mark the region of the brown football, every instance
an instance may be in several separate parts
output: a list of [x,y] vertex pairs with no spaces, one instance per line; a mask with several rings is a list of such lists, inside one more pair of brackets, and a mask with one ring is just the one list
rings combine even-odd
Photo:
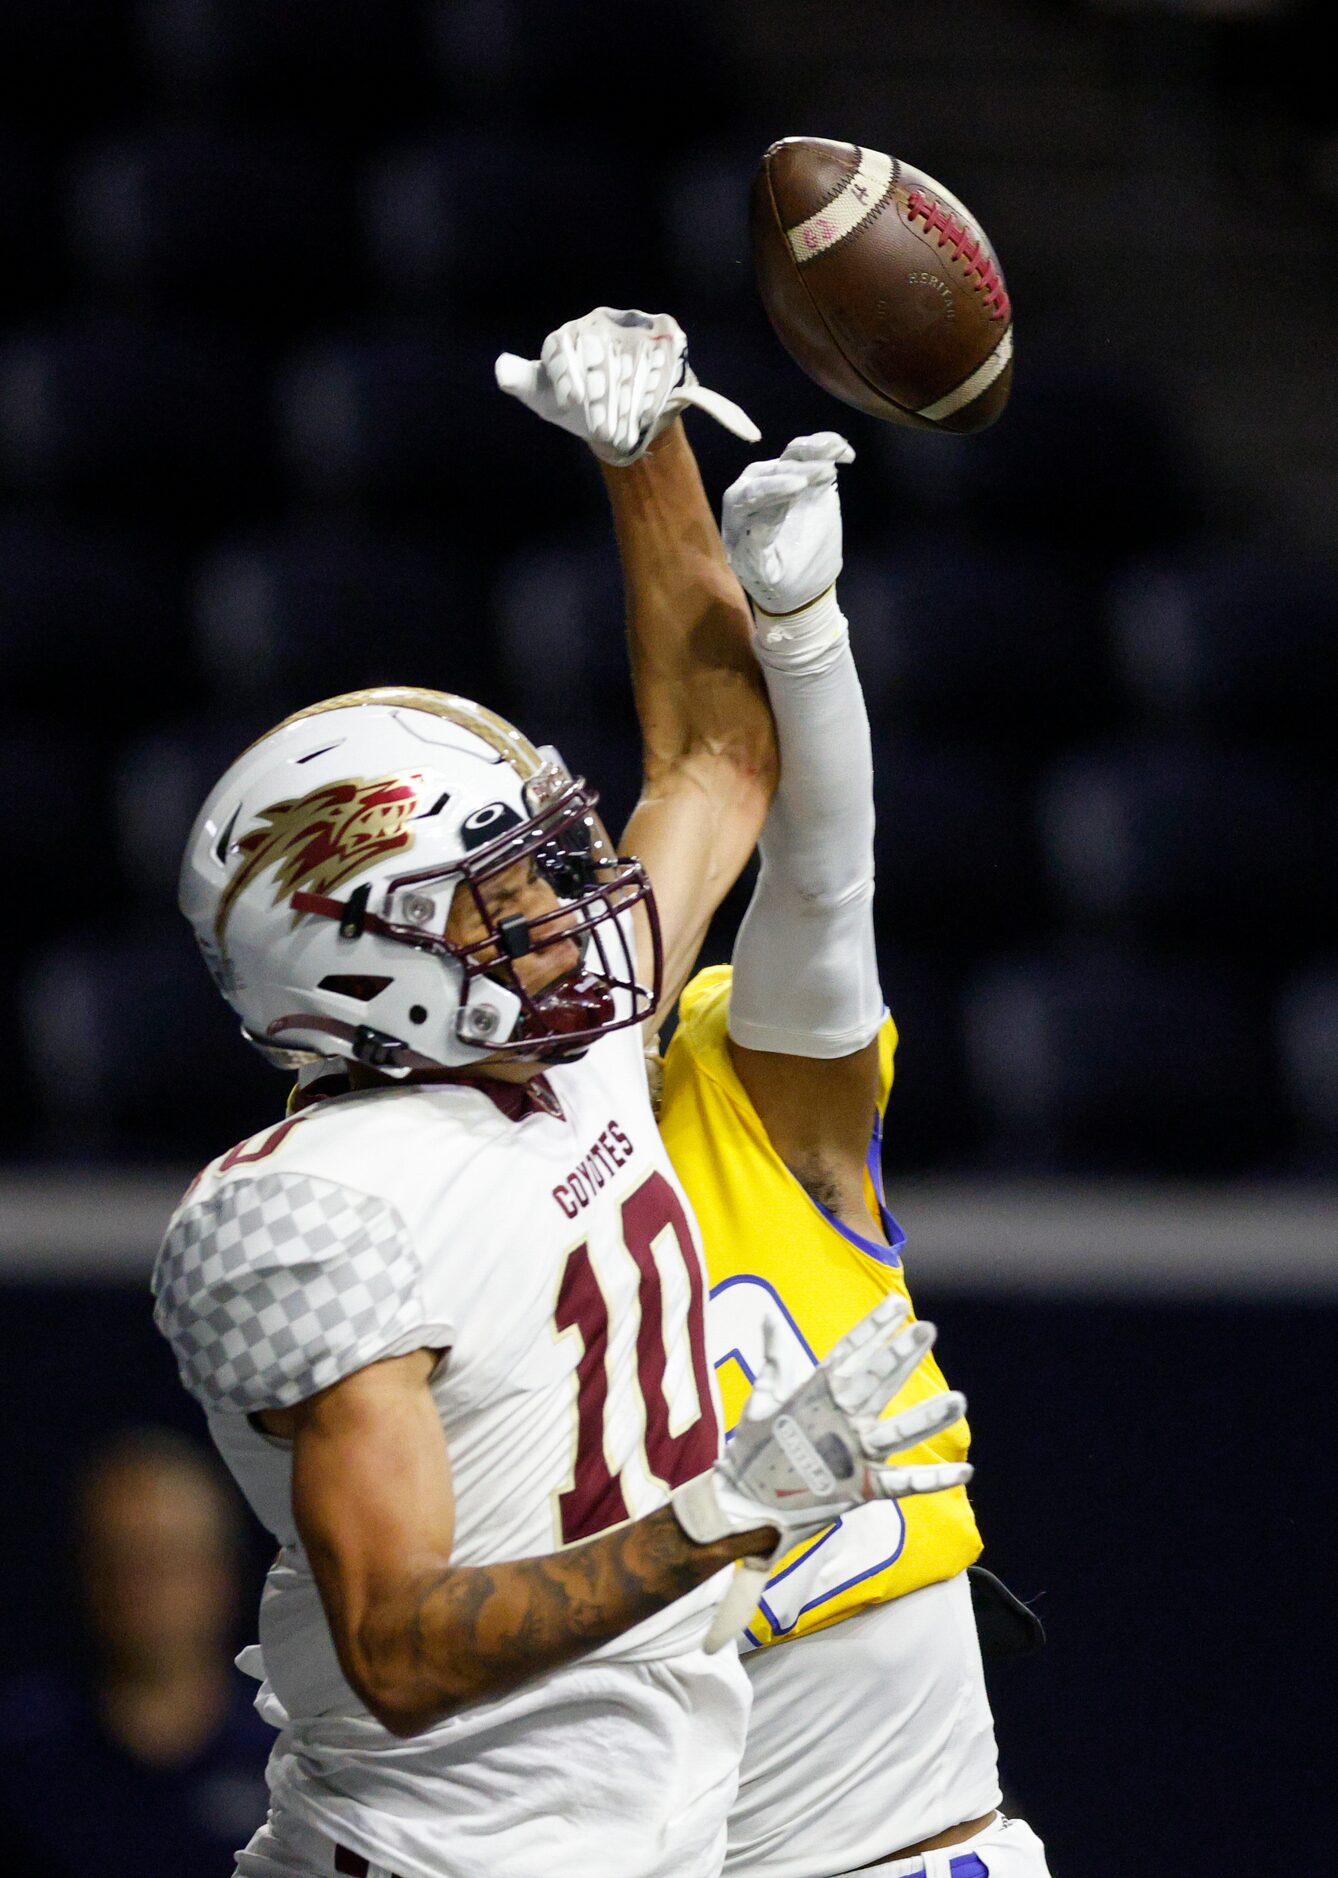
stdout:
[[752,190],[752,246],[757,285],[774,329],[797,364],[831,394],[875,416],[911,426],[962,433],[981,430],[999,418],[1009,396],[1013,351],[1011,306],[998,262],[982,229],[964,205],[933,179],[896,158],[846,143],[792,136],[770,146],[758,167]]

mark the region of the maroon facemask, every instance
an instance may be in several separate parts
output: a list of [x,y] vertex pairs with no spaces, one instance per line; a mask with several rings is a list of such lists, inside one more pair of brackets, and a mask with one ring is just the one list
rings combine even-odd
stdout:
[[[644,1021],[658,1005],[663,977],[661,932],[651,884],[639,860],[617,856],[595,811],[599,797],[582,782],[552,769],[525,786],[531,819],[516,822],[451,866],[398,876],[386,885],[381,912],[371,909],[365,889],[344,902],[300,891],[291,898],[294,911],[336,918],[350,935],[363,930],[456,960],[465,975],[456,1026],[461,1039],[490,1052],[535,1060],[572,1061],[601,1036]],[[438,886],[470,897],[482,932],[467,944],[455,943],[445,932],[387,917],[388,910],[416,891],[428,896]],[[502,876],[527,863],[556,896],[553,909],[533,918],[495,915],[493,891]],[[470,1021],[470,987],[485,976],[505,985],[519,1000],[522,1014],[506,1039],[489,1037]],[[536,992],[526,991],[517,961],[574,942],[581,952],[580,963]],[[652,983],[640,983],[628,913],[643,906],[652,942]],[[391,1038],[378,1059],[388,1067],[424,1067],[431,1059]]]

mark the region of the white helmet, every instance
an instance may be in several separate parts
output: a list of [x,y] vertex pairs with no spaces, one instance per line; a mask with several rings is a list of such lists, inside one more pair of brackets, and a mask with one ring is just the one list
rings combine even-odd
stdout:
[[[644,1020],[659,1000],[661,974],[659,928],[649,882],[639,862],[617,858],[595,813],[596,796],[506,721],[469,700],[425,689],[383,688],[338,696],[290,717],[248,749],[215,787],[195,823],[183,862],[179,899],[217,985],[242,1020],[244,1035],[272,1061],[291,1068],[337,1054],[394,1073],[462,1066],[499,1052],[535,1059],[571,1060],[599,1035]],[[483,885],[522,860],[532,860],[558,897],[560,911],[531,921],[519,914],[494,920]],[[516,959],[574,938],[584,953],[579,967],[532,996],[513,969]],[[445,936],[452,898],[461,886],[471,894],[486,936],[461,946]],[[654,950],[653,984],[638,983],[629,912],[638,903],[646,908]]]

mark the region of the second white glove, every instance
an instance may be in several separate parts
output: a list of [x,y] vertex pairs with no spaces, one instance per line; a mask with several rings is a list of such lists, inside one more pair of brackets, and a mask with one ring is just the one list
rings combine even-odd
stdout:
[[790,614],[809,605],[833,586],[842,568],[842,529],[836,467],[854,461],[854,450],[840,434],[828,432],[793,440],[779,458],[751,463],[724,494],[721,532],[730,564],[759,613],[770,616]]
[[713,1626],[710,1647],[716,1647],[746,1621],[768,1568],[796,1544],[867,1501],[938,1491],[967,1483],[973,1471],[969,1463],[888,1464],[891,1455],[929,1440],[963,1417],[966,1398],[954,1391],[933,1395],[885,1419],[882,1414],[936,1340],[935,1326],[923,1321],[908,1324],[909,1305],[893,1294],[860,1321],[801,1385],[780,1402],[776,1394],[776,1366],[772,1349],[723,1455],[710,1470],[677,1489],[671,1499],[679,1524],[698,1544],[771,1526],[778,1535],[769,1552],[758,1558],[721,1611],[726,1621]]
[[526,360],[510,353],[500,354],[494,367],[498,386],[544,419],[583,439],[601,460],[622,467],[634,462],[668,423],[689,405],[702,409],[746,442],[756,442],[762,434],[737,404],[699,384],[687,360],[687,338],[673,316],[600,307],[548,334],[538,360]]

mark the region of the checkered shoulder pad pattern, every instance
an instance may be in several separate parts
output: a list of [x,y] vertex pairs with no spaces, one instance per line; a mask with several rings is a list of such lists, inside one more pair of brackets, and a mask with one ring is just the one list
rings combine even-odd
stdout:
[[207,1199],[182,1209],[169,1228],[154,1270],[155,1320],[173,1347],[183,1384],[208,1410],[238,1412],[291,1406],[393,1350],[412,1348],[411,1335],[422,1320],[419,1260],[402,1219],[388,1203],[324,1179],[297,1173],[274,1173],[224,1184]]

